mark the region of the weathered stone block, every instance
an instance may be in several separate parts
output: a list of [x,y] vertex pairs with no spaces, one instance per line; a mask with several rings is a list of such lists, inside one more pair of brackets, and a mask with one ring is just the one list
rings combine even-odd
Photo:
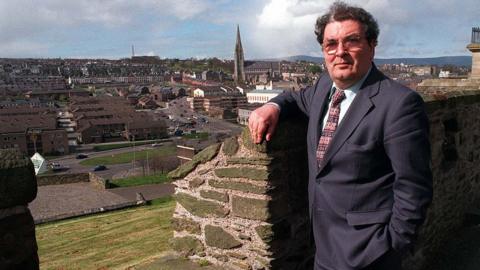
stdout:
[[29,158],[25,156],[17,149],[5,149],[0,151],[0,208],[6,208],[18,205],[25,205],[32,201],[36,197],[37,191],[37,184],[33,165]]
[[245,147],[251,150],[259,152],[264,153],[272,151],[284,151],[290,148],[295,148],[301,145],[306,145],[306,140],[305,142],[307,127],[307,121],[305,117],[300,117],[287,121],[280,121],[276,129],[275,136],[273,136],[271,141],[267,142],[264,139],[260,144],[256,144],[252,142],[249,129],[247,128],[244,129],[241,136]]
[[186,231],[193,234],[199,234],[201,233],[201,229],[200,224],[190,219],[184,218],[172,218],[172,224],[175,231]]
[[206,148],[194,156],[191,161],[185,163],[181,165],[176,169],[170,172],[168,175],[170,178],[175,179],[183,178],[195,169],[198,164],[207,162],[214,158],[218,153],[219,147],[220,149],[220,144],[215,144]]
[[212,202],[198,199],[190,195],[183,193],[179,193],[175,195],[175,197],[178,203],[179,203],[188,211],[192,214],[199,217],[224,217],[228,215],[228,210],[221,205],[217,203]]
[[189,181],[189,187],[192,188],[196,188],[202,185],[205,181],[204,179],[199,178],[195,178]]
[[271,216],[269,212],[268,206],[269,202],[266,200],[247,198],[242,197],[238,196],[232,196],[232,214],[235,216],[248,219],[260,220],[264,221],[268,220]]
[[210,225],[206,225],[205,228],[205,241],[208,246],[224,249],[231,249],[242,246],[242,243],[235,239],[236,238],[224,230],[222,228]]
[[172,178],[173,179],[178,179],[183,178],[186,176],[196,168],[197,164],[197,163],[193,161],[189,161],[181,165],[174,170],[168,173],[168,177]]
[[251,157],[247,158],[243,157],[230,157],[232,158],[227,158],[227,164],[230,165],[256,165],[260,165],[267,166],[272,164],[273,158],[265,157]]
[[258,235],[266,244],[270,244],[273,240],[286,239],[290,238],[290,224],[285,220],[280,221],[282,222],[278,222],[274,224],[262,225],[256,227],[255,230]]
[[197,163],[195,164],[204,163],[211,160],[217,155],[221,145],[220,143],[216,143],[218,144],[214,144],[207,147],[203,150],[197,154],[191,160]]
[[227,138],[224,142],[223,149],[223,153],[228,156],[232,156],[236,154],[238,150],[239,147],[237,137],[230,137],[232,138]]
[[236,252],[228,252],[227,255],[234,258],[242,260],[246,259],[247,257],[246,255]]
[[234,181],[225,181],[213,179],[209,180],[209,185],[213,187],[234,190],[258,194],[265,194],[270,190],[268,187],[264,186],[259,186],[249,183]]
[[248,178],[252,180],[268,180],[269,174],[269,172],[265,169],[246,168],[244,167],[233,167],[229,168],[223,168],[215,169],[215,173],[218,177],[227,178]]
[[265,221],[269,221],[271,219],[276,219],[286,216],[290,210],[285,198],[279,198],[268,200],[248,198],[235,195],[231,197],[232,203],[232,215],[243,218],[250,219]]
[[190,256],[204,252],[204,247],[200,241],[196,238],[191,236],[186,236],[184,237],[177,237],[172,239],[170,243],[173,249],[174,250],[178,252],[183,256],[186,257]]
[[228,194],[225,192],[219,192],[211,190],[202,190],[201,189],[200,194],[203,198],[211,199],[223,202],[228,202]]

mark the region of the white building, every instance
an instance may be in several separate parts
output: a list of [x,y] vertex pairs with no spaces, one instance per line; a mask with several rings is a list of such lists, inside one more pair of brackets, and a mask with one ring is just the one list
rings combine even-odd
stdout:
[[250,103],[266,103],[271,99],[275,97],[284,92],[283,90],[274,89],[272,90],[261,90],[257,89],[247,93],[247,102]]

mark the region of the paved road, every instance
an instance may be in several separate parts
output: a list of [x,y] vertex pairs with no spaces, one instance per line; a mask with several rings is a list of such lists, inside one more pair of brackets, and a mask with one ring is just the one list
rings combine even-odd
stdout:
[[[125,163],[123,164],[115,164],[106,166],[108,169],[104,171],[99,171],[95,173],[101,176],[107,178],[114,179],[127,177],[132,175],[136,175],[142,171],[136,163],[134,167],[132,163]],[[76,159],[76,154],[71,154],[59,158],[51,159],[50,162],[56,162],[62,165],[70,167],[69,169],[61,172],[56,172],[56,174],[65,174],[82,173],[92,171],[94,166],[88,166],[80,165],[80,162],[85,159]],[[106,156],[111,156],[117,154],[130,152],[137,151],[141,151],[149,149],[154,149],[150,144],[141,146],[129,147],[116,149],[98,152],[85,152],[88,156],[90,158]],[[174,142],[167,142],[163,144],[170,144]]]

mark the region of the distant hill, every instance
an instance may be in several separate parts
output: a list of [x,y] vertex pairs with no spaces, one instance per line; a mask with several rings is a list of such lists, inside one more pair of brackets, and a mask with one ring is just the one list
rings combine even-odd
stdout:
[[[378,65],[387,64],[399,64],[401,63],[415,65],[435,65],[442,66],[446,65],[465,66],[471,66],[471,56],[445,56],[443,57],[421,58],[377,58],[373,61]],[[295,62],[296,61],[307,61],[316,63],[320,63],[324,62],[323,57],[315,57],[303,55],[294,56],[272,59],[263,59],[270,61],[279,61],[283,60]]]

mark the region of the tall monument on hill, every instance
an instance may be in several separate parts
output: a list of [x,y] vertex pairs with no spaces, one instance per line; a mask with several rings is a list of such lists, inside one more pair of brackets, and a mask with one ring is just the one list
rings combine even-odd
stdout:
[[244,54],[242,45],[241,40],[239,27],[237,24],[237,33],[235,49],[234,56],[234,72],[233,76],[236,83],[237,84],[245,82],[244,61]]
[[472,63],[471,78],[474,79],[480,79],[480,27],[473,27],[472,30],[471,42],[467,47],[472,53]]

